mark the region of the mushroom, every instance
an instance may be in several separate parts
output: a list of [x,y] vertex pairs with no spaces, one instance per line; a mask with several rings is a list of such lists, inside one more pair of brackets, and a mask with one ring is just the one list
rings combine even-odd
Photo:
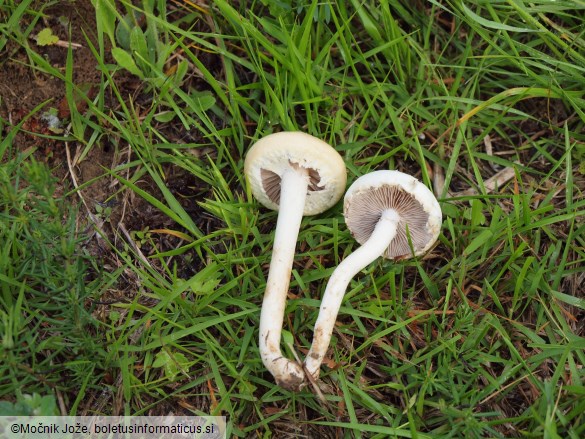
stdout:
[[354,252],[344,259],[334,271],[327,284],[314,330],[314,336],[312,345],[305,361],[306,370],[314,379],[318,378],[321,364],[328,348],[338,312],[348,284],[356,274],[380,256],[390,259],[403,259],[423,254],[432,246],[438,237],[442,221],[442,213],[438,202],[431,191],[415,178],[402,172],[385,170],[369,173],[357,179],[348,190],[344,199],[344,215],[346,223],[352,234],[361,246]]
[[284,357],[280,348],[280,341],[286,301],[298,233],[303,215],[313,215],[323,212],[335,204],[342,196],[346,182],[346,169],[342,158],[330,145],[310,135],[300,132],[282,132],[266,136],[253,145],[247,154],[244,168],[253,194],[264,206],[279,211],[268,277],[261,310],[259,334],[259,347],[262,360],[265,366],[272,374],[279,385],[290,390],[299,390],[306,379],[301,365]]

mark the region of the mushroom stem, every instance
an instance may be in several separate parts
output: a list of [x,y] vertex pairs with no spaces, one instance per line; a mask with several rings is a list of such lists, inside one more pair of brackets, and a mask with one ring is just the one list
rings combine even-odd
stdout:
[[281,177],[281,187],[279,209],[270,268],[261,310],[259,333],[259,348],[263,363],[274,377],[278,385],[291,390],[298,390],[304,381],[305,376],[301,365],[284,357],[280,348],[280,344],[285,308],[296,244],[304,209],[309,179],[308,171],[300,166],[296,169],[290,168],[285,171]]
[[315,326],[312,345],[305,361],[306,370],[317,380],[321,365],[327,351],[337,316],[347,287],[351,279],[360,271],[384,253],[396,235],[400,217],[395,209],[386,209],[382,214],[370,238],[354,252],[344,259],[334,271],[325,289],[318,317]]

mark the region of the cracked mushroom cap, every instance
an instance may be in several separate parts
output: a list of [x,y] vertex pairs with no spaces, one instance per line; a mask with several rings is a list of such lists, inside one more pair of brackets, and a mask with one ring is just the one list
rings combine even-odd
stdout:
[[[400,217],[396,235],[384,253],[384,257],[389,259],[406,258],[423,254],[431,247],[438,238],[442,222],[442,213],[438,202],[433,194],[426,186],[410,175],[397,171],[384,170],[372,172],[357,179],[348,190],[344,199],[344,214],[347,226],[358,243],[362,244],[366,242],[372,233],[383,211],[387,209],[394,209]],[[407,237],[407,225],[414,250],[413,256]]]
[[335,204],[342,196],[346,183],[346,168],[343,159],[335,149],[325,142],[303,132],[281,132],[266,136],[255,143],[248,152],[245,159],[244,169],[255,198],[266,207],[275,210],[279,209],[281,177],[286,169],[291,168],[298,170],[302,168],[306,169],[310,178],[303,215],[312,215],[321,213]]

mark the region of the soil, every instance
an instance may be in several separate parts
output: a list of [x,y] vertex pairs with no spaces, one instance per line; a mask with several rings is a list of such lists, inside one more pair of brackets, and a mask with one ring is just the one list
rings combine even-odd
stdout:
[[[65,94],[65,83],[54,76],[30,69],[27,53],[9,41],[6,51],[9,55],[0,65],[0,116],[14,125],[22,124],[22,128],[13,139],[14,152],[34,151],[36,158],[49,164],[58,178],[65,179],[67,167],[65,146],[62,141],[49,138],[60,133],[52,131],[44,114],[52,108],[57,111],[60,120],[66,122],[69,112]],[[100,73],[96,67],[96,61],[89,47],[86,37],[95,45],[96,37],[95,12],[90,0],[83,0],[72,2],[62,2],[43,10],[44,18],[37,23],[31,35],[35,35],[43,29],[48,27],[63,42],[70,41],[81,46],[72,50],[73,66],[73,82],[81,86],[86,85],[90,88],[100,83]],[[46,60],[50,65],[64,73],[68,49],[57,45],[39,46],[31,37],[29,44],[31,49]],[[104,149],[92,148],[91,156],[78,170],[78,177],[80,183],[87,181],[103,172],[98,170],[100,164],[108,163],[110,152]],[[8,135],[10,128],[6,126],[3,135]],[[100,199],[99,189],[95,196]],[[21,28],[29,23],[21,23]]]
[[[33,153],[38,160],[46,162],[59,180],[62,194],[79,187],[77,192],[80,202],[80,230],[91,230],[95,222],[106,238],[118,246],[130,239],[123,233],[167,228],[182,231],[167,216],[158,211],[132,191],[126,190],[117,179],[110,176],[107,171],[130,160],[133,154],[128,145],[110,144],[108,140],[101,140],[84,156],[84,144],[73,141],[66,143],[56,137],[44,114],[52,107],[64,125],[58,129],[65,129],[70,115],[68,105],[83,105],[82,101],[73,104],[66,101],[64,82],[40,71],[33,71],[26,51],[11,40],[0,54],[0,120],[9,121],[4,126],[0,122],[0,134],[3,139],[14,134],[10,126],[22,126],[12,140],[14,153]],[[49,27],[64,42],[70,41],[81,46],[71,50],[73,63],[73,82],[91,98],[100,84],[101,74],[89,45],[97,46],[95,11],[90,0],[69,0],[55,3],[43,9],[43,17],[35,24],[32,36]],[[164,170],[167,180],[167,186],[202,231],[207,234],[221,226],[216,219],[206,214],[195,201],[211,197],[211,187],[181,169],[167,165]],[[116,77],[116,86],[125,95],[131,95],[138,109],[148,107],[151,97],[133,75],[120,73]],[[46,60],[49,65],[65,74],[68,48],[57,45],[40,46],[32,38],[29,42],[30,49]],[[86,250],[97,259],[102,267],[116,269],[121,264],[110,251],[103,239],[91,239],[86,245]],[[132,279],[133,273],[125,273],[122,283],[109,291],[102,299],[104,303],[130,297],[134,294],[138,280]],[[160,129],[170,141],[185,142],[197,142],[196,133],[187,133],[171,123]],[[529,113],[539,108],[559,118],[551,120],[552,125],[562,122],[567,116],[564,112],[533,100],[522,103],[520,108]],[[181,244],[180,239],[169,234],[152,237],[159,252],[172,249]],[[531,122],[535,126],[522,126],[523,131],[535,138],[549,133],[547,127]],[[187,278],[202,268],[193,263],[184,263],[178,269],[178,277]],[[218,72],[222,62],[203,52],[200,58],[211,72]],[[575,295],[583,280],[576,275],[567,279],[562,288]],[[146,177],[137,184],[156,198],[163,199],[155,185]],[[95,394],[80,411],[98,407],[103,403],[103,394]],[[209,402],[203,395],[200,400],[190,401],[203,411]],[[146,256],[155,249],[147,241],[139,250]],[[117,111],[118,102],[111,96],[105,96],[112,111]],[[466,182],[454,180],[454,190],[462,190],[468,187]],[[498,139],[492,139],[495,152],[509,147],[504,143],[498,145]],[[396,400],[396,406],[407,404],[395,395],[383,395],[389,400]],[[406,162],[403,166],[415,176],[418,172],[417,167]],[[576,310],[577,321],[584,322],[583,311]],[[160,406],[155,409],[158,414],[164,414],[168,407]],[[184,261],[199,261],[198,257],[185,256]],[[485,168],[485,177],[497,170]],[[282,426],[283,431],[294,426],[292,422]],[[30,20],[20,25],[23,29],[31,24]],[[320,429],[319,436],[324,437],[324,431]],[[111,377],[111,385],[117,378]],[[108,395],[107,404],[112,403]]]
[[[41,72],[36,72],[29,68],[29,60],[25,51],[11,41],[5,50],[8,55],[0,65],[0,94],[2,98],[0,114],[14,124],[18,123],[36,107],[44,105],[45,112],[49,107],[58,108],[63,105],[65,90],[64,82]],[[45,16],[36,25],[31,35],[35,35],[45,28],[49,28],[62,42],[69,41],[69,26],[71,29],[71,41],[82,46],[73,50],[73,81],[77,84],[98,84],[100,75],[96,67],[96,61],[87,44],[84,33],[95,45],[95,12],[89,0],[73,2],[62,2],[43,10]],[[64,73],[67,56],[67,48],[56,45],[39,46],[32,37],[28,42],[32,50],[42,57],[52,66]],[[35,136],[17,136],[19,148],[32,146],[41,147],[50,145],[51,141],[44,141]],[[39,121],[40,113],[29,119],[29,125],[34,133],[45,134],[46,122]],[[22,28],[30,23],[21,23]]]
[[[116,239],[113,224],[130,232],[173,227],[172,221],[134,193],[122,187],[118,180],[108,175],[107,171],[134,158],[128,145],[112,145],[104,137],[84,156],[84,144],[76,142],[65,142],[57,138],[68,125],[71,105],[76,105],[82,112],[86,106],[82,98],[73,104],[67,101],[65,94],[65,83],[52,75],[30,69],[27,52],[10,41],[4,51],[9,55],[0,64],[0,116],[12,126],[23,125],[13,139],[13,152],[33,152],[36,158],[47,163],[61,183],[61,193],[80,187],[78,193],[83,204],[81,222],[98,222],[99,229],[111,239]],[[64,43],[72,41],[73,81],[90,99],[94,97],[101,78],[96,59],[89,47],[97,48],[95,10],[90,0],[60,1],[42,10],[44,17],[36,23],[29,42],[30,48],[64,75],[69,50],[65,45],[38,45],[34,36],[47,27]],[[175,167],[168,166],[164,171],[168,182],[167,186],[195,221],[198,228],[208,232],[220,225],[206,215],[193,199],[203,199],[211,194],[211,188],[193,176]],[[138,111],[147,106],[152,97],[135,76],[118,71],[116,75],[116,86],[122,95],[131,95]],[[199,140],[171,123],[162,128],[169,141],[192,142]],[[145,176],[137,185],[157,198],[163,199],[155,185]],[[177,237],[165,236],[159,250],[174,248],[180,243]],[[56,114],[61,123],[57,131],[49,126],[47,111]],[[115,112],[119,104],[115,97],[106,95],[106,106]],[[180,274],[187,277],[201,267],[191,266],[179,267]],[[222,63],[207,56],[206,62],[211,71]],[[97,256],[105,249],[91,248],[91,252]],[[3,130],[3,137],[9,135],[11,128],[7,125]],[[148,256],[148,247],[140,249]],[[21,23],[22,28],[31,23]]]
[[[135,158],[129,145],[120,142],[114,145],[104,136],[85,153],[85,143],[62,140],[70,120],[70,105],[74,105],[83,113],[86,106],[82,99],[71,104],[66,98],[65,82],[47,73],[31,69],[30,65],[39,65],[38,59],[31,63],[28,52],[10,40],[0,54],[0,122],[0,141],[13,136],[10,154],[30,154],[48,165],[57,179],[60,194],[73,193],[68,199],[79,204],[79,231],[90,235],[83,243],[84,250],[96,260],[96,266],[113,271],[122,265],[106,240],[120,248],[137,243],[133,233],[157,229],[183,230],[169,218],[131,190],[127,189],[116,179],[107,172]],[[43,8],[44,2],[36,2],[31,8],[44,14],[36,23],[28,41],[31,51],[39,55],[53,68],[65,75],[68,54],[67,41],[76,46],[71,50],[73,83],[93,99],[101,81],[101,73],[91,47],[98,47],[96,34],[95,11],[90,0],[64,0]],[[221,226],[217,220],[206,214],[196,201],[211,197],[211,187],[180,168],[165,164],[166,185],[201,230],[207,234]],[[130,300],[138,289],[139,280],[134,273],[125,273],[117,285],[112,286],[100,299],[96,312],[97,318],[107,318],[108,303]],[[116,87],[123,96],[131,96],[136,109],[140,111],[149,105],[152,97],[134,75],[116,72]],[[146,257],[155,251],[175,249],[184,242],[170,234],[154,234],[138,250]],[[200,141],[195,132],[186,133],[178,126],[169,123],[160,129],[169,141],[185,143]],[[188,278],[201,269],[197,262],[200,258],[186,254],[178,260],[177,275],[182,278]],[[34,37],[45,28],[50,28],[64,45],[38,45]],[[110,395],[93,395],[79,408],[80,412],[91,411],[101,404],[113,404]],[[165,199],[147,174],[135,184],[158,199]],[[115,96],[105,95],[105,107],[114,112],[119,109],[119,103]],[[213,58],[203,56],[210,70],[217,69],[221,63]],[[48,112],[59,119],[60,125],[52,128],[49,123]],[[27,17],[19,26],[24,29],[33,23],[32,15]],[[161,413],[170,410],[164,405],[155,409]],[[88,279],[99,274],[90,272]],[[157,268],[155,260],[150,263]],[[11,159],[5,154],[4,160]],[[99,233],[92,233],[97,228]]]

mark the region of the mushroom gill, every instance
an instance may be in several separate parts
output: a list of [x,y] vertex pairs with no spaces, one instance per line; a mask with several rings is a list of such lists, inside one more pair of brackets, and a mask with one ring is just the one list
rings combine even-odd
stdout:
[[426,245],[431,236],[427,229],[428,214],[414,196],[402,190],[399,186],[389,185],[384,185],[373,190],[364,191],[356,195],[348,206],[347,224],[357,242],[362,244],[368,240],[380,218],[382,212],[387,209],[394,209],[400,217],[396,236],[385,252],[384,257],[391,259],[412,254],[408,239],[409,234],[415,252]]
[[[275,172],[263,168],[260,170],[263,188],[270,200],[276,204],[279,204],[280,200],[281,177]],[[309,176],[308,194],[310,192],[322,191],[325,188],[319,186],[321,179],[319,172],[312,168],[306,168]],[[289,162],[291,166],[296,169],[302,168],[299,164],[293,162]]]

